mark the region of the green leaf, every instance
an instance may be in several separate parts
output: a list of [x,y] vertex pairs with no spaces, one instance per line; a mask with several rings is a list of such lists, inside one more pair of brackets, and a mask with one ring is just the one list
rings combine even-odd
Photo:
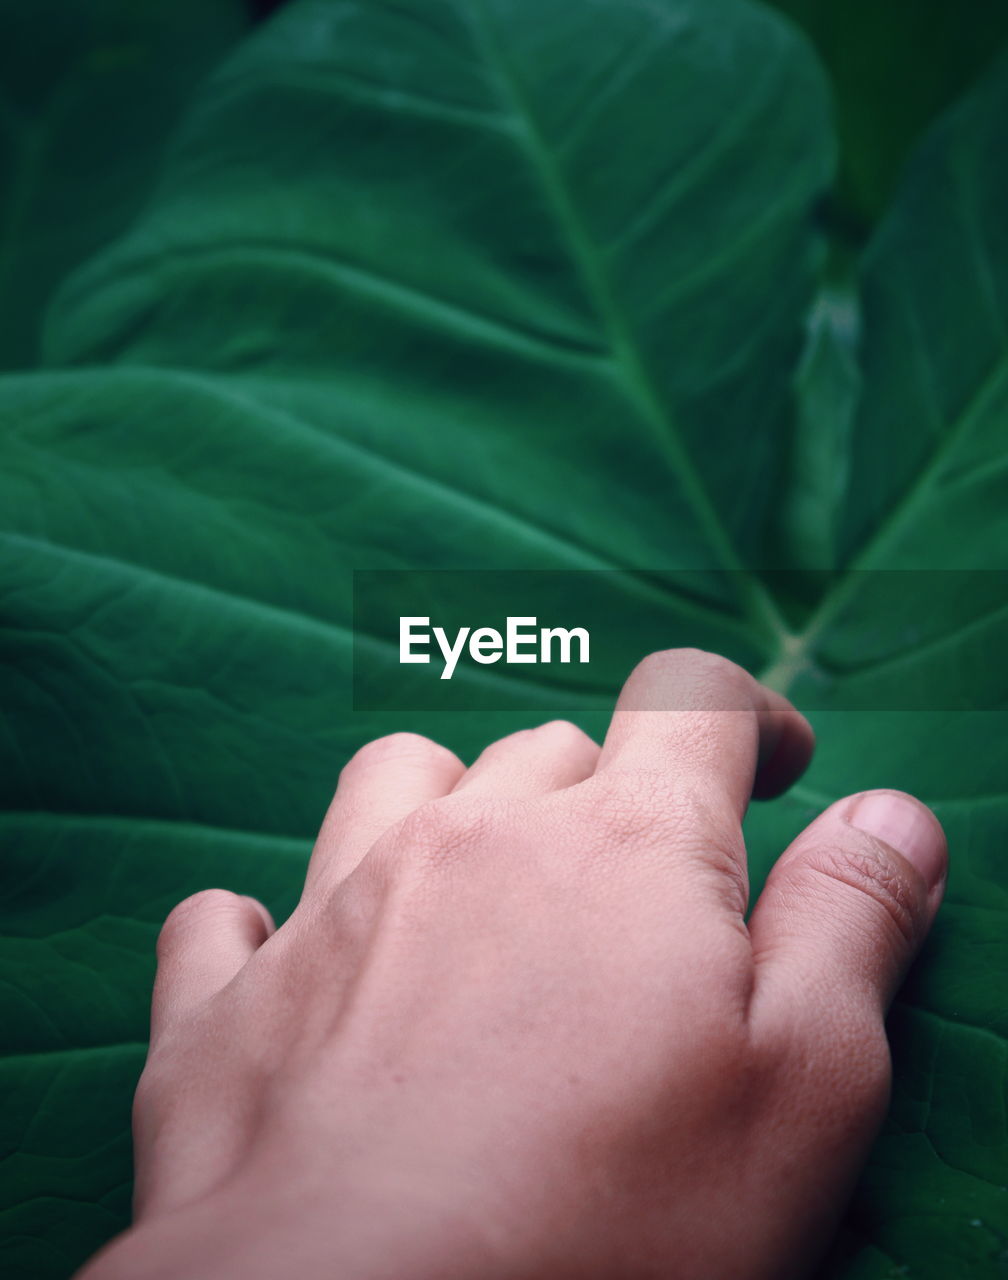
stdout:
[[841,147],[841,171],[838,214],[845,233],[858,235],[884,213],[910,149],[935,116],[959,98],[988,66],[997,52],[1008,44],[1008,6],[986,0],[966,0],[955,6],[941,0],[773,0],[773,5],[799,22],[812,38],[830,74],[837,103],[837,126]]
[[[753,811],[749,823],[756,883],[789,837],[828,799],[870,785],[902,786],[935,803],[954,845],[950,903],[893,1021],[898,1079],[890,1124],[858,1192],[834,1266],[852,1275],[995,1273],[1004,1135],[1004,872],[996,862],[1008,825],[1000,742],[1004,708],[1004,621],[993,536],[1004,530],[1004,303],[1008,254],[999,251],[1008,74],[1003,67],[922,149],[844,307],[810,308],[820,256],[814,209],[832,173],[833,140],[821,73],[793,29],[743,0],[417,0],[397,4],[302,0],[248,38],[197,95],[141,214],[127,232],[64,282],[46,315],[43,369],[0,379],[0,798],[8,882],[3,903],[0,1072],[16,1104],[4,1112],[0,1216],[13,1275],[61,1276],[127,1220],[129,1090],[142,1062],[154,935],[174,900],[214,883],[259,896],[283,919],[296,898],[305,861],[340,766],[359,743],[391,729],[418,728],[470,758],[492,737],[561,710],[598,735],[605,720],[586,694],[617,687],[635,643],[714,647],[742,661],[811,708],[823,744],[808,779],[785,800]],[[623,647],[594,672],[592,689],[565,693],[539,678],[459,683],[460,708],[489,687],[494,711],[353,710],[352,570],[465,569],[473,612],[493,608],[504,570],[579,572]]]
[[0,369],[34,363],[41,314],[51,292],[68,270],[120,232],[139,208],[151,184],[165,139],[193,88],[249,25],[241,0],[176,0],[170,5],[151,0],[33,0],[0,0]]
[[845,512],[845,547],[860,563],[957,568],[1004,567],[1008,562],[1008,509],[1004,503],[1006,472],[1004,424],[1008,395],[1008,171],[1002,161],[1008,110],[1008,56],[964,105],[941,121],[906,174],[898,199],[868,251],[863,279],[865,395],[852,447],[851,499]]
[[[793,360],[813,253],[807,212],[832,170],[826,99],[816,66],[790,30],[742,4],[688,5],[545,4],[529,22],[508,2],[396,8],[323,2],[288,10],[222,70],[193,114],[160,185],[158,200],[132,234],[68,283],[52,316],[45,348],[52,363],[127,362],[239,375],[256,396],[426,477],[439,473],[446,453],[465,456],[467,493],[578,544],[582,566],[666,564],[669,508],[676,510],[676,559],[702,568],[757,554],[787,413],[785,382],[751,375]],[[547,516],[559,468],[572,489],[562,520]],[[585,437],[610,440],[605,473],[575,446]],[[526,440],[514,425],[539,432],[537,466],[516,462]],[[474,450],[470,404],[477,401],[482,449]],[[604,487],[611,520],[603,527],[594,513]],[[746,449],[735,448],[739,420],[747,425]]]

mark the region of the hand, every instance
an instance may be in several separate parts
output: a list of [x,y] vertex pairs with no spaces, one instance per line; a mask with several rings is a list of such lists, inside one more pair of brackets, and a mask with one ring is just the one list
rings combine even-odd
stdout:
[[886,1107],[890,1068],[883,1014],[939,906],[947,861],[943,833],[928,809],[901,792],[873,791],[834,803],[779,859],[746,927],[747,862],[740,827],[751,794],[776,794],[802,771],[812,751],[812,730],[788,702],[727,661],[691,650],[649,657],[628,679],[601,750],[573,725],[556,722],[494,742],[468,770],[448,751],[423,738],[399,734],[368,744],[347,764],[317,840],[299,907],[278,931],[260,904],[217,889],[195,895],[172,911],[159,938],[150,1053],[135,1101],[136,1224],[86,1269],[87,1280],[160,1277],[433,1280],[751,1280],[802,1275],[825,1247]]

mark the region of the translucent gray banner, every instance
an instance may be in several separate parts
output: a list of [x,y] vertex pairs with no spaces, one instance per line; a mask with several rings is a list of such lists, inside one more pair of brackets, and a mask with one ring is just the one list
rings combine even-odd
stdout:
[[[629,672],[648,652],[694,646],[727,656],[793,699],[803,709],[958,710],[1000,709],[1008,705],[1008,571],[923,570],[738,574],[697,570],[640,571],[380,570],[354,572],[354,707],[360,710],[533,710],[569,716],[587,708],[609,708]],[[655,709],[676,709],[677,693],[656,690]]]

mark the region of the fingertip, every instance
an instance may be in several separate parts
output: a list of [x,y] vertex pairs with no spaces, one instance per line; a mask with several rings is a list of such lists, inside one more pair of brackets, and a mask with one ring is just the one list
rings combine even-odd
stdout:
[[759,761],[752,795],[756,799],[771,799],[783,793],[801,777],[811,761],[816,745],[815,733],[809,721],[782,695],[773,690],[766,690],[770,714],[769,720],[779,728],[764,758]]
[[755,956],[763,966],[765,989],[793,997],[796,990],[819,987],[842,1006],[866,996],[873,1015],[889,1005],[934,922],[945,883],[947,844],[940,822],[925,804],[900,790],[881,789],[851,794],[832,803],[800,832],[772,869],[748,923]]
[[236,934],[258,944],[264,931],[272,932],[275,927],[268,911],[258,900],[221,888],[211,888],[198,891],[180,902],[170,911],[161,928],[158,939],[158,955],[205,940]]
[[922,876],[930,893],[941,892],[947,874],[948,852],[947,838],[939,819],[929,807],[912,795],[898,790],[878,789],[860,793],[848,799],[842,815],[848,824],[882,842],[899,854]]

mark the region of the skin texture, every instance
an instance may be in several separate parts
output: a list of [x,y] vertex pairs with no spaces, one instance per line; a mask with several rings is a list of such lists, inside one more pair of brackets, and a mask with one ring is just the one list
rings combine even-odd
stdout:
[[150,1052],[134,1106],[136,1165],[135,1225],[88,1264],[79,1280],[172,1277],[373,1280],[777,1280],[806,1274],[826,1245],[886,1108],[890,1069],[883,1015],[937,910],[945,880],[946,841],[931,811],[901,792],[871,792],[836,802],[782,854],[747,925],[746,855],[739,825],[751,796],[779,793],[806,767],[814,743],[808,723],[783,699],[723,658],[682,649],[648,657],[627,680],[602,749],[572,725],[557,721],[492,743],[469,769],[443,747],[409,734],[369,743],[346,765],[314,849],[300,906],[278,931],[260,903],[217,889],[195,895],[173,910],[159,937]]

